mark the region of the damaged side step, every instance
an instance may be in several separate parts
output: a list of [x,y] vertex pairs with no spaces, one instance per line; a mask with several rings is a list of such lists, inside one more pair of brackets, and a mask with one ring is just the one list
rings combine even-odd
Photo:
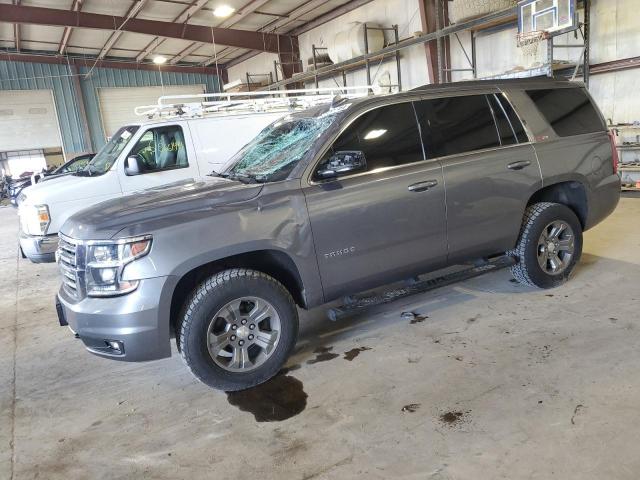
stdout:
[[504,256],[500,256],[489,260],[483,264],[474,266],[434,278],[422,281],[417,281],[406,286],[393,289],[380,294],[367,297],[356,298],[350,297],[349,303],[341,306],[329,309],[327,313],[330,320],[335,321],[340,320],[352,315],[357,314],[379,305],[390,303],[396,300],[410,296],[415,294],[422,293],[480,276],[480,275],[513,266],[516,262],[512,257]]

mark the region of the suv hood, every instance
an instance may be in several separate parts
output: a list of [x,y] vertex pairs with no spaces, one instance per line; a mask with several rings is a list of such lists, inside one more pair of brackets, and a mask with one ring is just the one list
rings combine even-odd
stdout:
[[189,180],[172,184],[103,202],[81,211],[70,217],[60,230],[63,234],[75,239],[83,240],[112,238],[124,228],[150,220],[155,220],[183,213],[192,213],[196,211],[210,209],[217,206],[249,200],[257,196],[262,188],[263,184],[246,184],[236,181],[220,178],[208,177],[199,181]]

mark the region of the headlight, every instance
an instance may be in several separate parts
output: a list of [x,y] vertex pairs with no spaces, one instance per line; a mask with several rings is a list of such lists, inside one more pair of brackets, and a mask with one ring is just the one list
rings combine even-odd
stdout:
[[36,205],[32,206],[22,207],[20,211],[20,219],[22,228],[28,235],[45,235],[51,222],[50,217],[49,210],[47,205]]
[[126,265],[148,254],[151,248],[152,236],[137,237],[111,241],[93,242],[87,245],[86,272],[85,276],[87,296],[99,297],[120,295],[132,292],[138,287],[139,281],[122,281],[122,273]]

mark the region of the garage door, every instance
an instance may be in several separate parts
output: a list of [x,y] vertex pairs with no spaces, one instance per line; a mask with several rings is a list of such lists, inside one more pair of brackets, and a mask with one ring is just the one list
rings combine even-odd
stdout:
[[30,150],[62,146],[60,132],[53,97],[52,90],[13,90],[9,91],[0,91],[0,151]]
[[98,92],[101,113],[104,132],[107,137],[111,136],[122,126],[134,122],[139,122],[141,118],[134,114],[134,108],[138,106],[156,104],[159,96],[166,95],[193,94],[204,93],[204,85],[185,85],[183,86],[149,87],[119,88],[100,88]]

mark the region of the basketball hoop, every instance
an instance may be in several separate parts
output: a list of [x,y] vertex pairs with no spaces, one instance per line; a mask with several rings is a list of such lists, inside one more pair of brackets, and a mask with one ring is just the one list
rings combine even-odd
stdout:
[[532,31],[524,33],[517,33],[517,46],[525,56],[536,56],[538,48],[541,42],[549,38],[549,32],[543,31]]

